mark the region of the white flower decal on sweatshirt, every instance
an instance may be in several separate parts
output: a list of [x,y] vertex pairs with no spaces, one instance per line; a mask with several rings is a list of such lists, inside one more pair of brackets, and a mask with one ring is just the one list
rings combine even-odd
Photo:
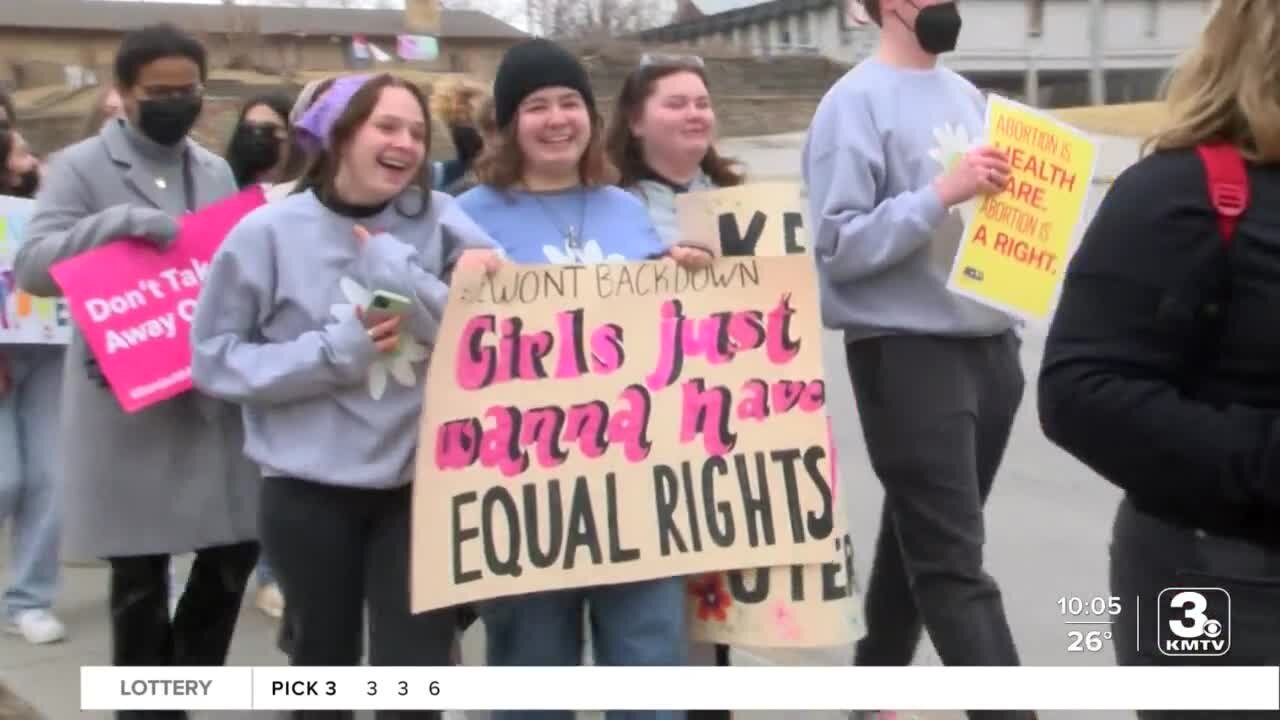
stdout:
[[594,240],[587,240],[581,249],[571,248],[559,248],[552,245],[544,245],[543,250],[546,257],[552,264],[583,265],[599,264],[609,262],[622,262],[627,259],[622,255],[614,252],[606,257],[598,241]]
[[[941,127],[935,127],[932,132],[936,144],[927,154],[941,166],[940,174],[945,174],[951,171],[960,160],[976,143],[976,139],[970,138],[967,128],[962,125],[954,125],[945,122]],[[973,216],[977,206],[976,198],[956,206],[953,210],[957,211],[967,227]]]
[[946,122],[943,126],[934,128],[932,133],[936,144],[929,152],[929,156],[939,163],[942,173],[949,172],[959,160],[975,143],[970,138],[966,127],[959,125],[954,126]]
[[[367,385],[371,398],[379,400],[386,392],[388,374],[403,386],[410,387],[418,384],[418,375],[413,365],[424,361],[428,354],[425,346],[406,334],[401,333],[399,347],[391,353],[378,353],[368,370]],[[331,314],[340,321],[354,315],[357,307],[366,307],[372,298],[372,292],[348,277],[343,277],[339,283],[339,288],[348,302],[335,304],[331,308]]]

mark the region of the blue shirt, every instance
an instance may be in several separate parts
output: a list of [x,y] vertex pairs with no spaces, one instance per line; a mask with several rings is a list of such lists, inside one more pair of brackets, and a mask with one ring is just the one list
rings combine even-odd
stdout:
[[[666,250],[644,205],[630,193],[612,186],[537,193],[514,189],[502,191],[481,184],[458,197],[458,206],[498,244],[510,260],[522,264],[583,264],[650,259],[664,254]],[[576,247],[565,239],[572,232],[577,240]]]

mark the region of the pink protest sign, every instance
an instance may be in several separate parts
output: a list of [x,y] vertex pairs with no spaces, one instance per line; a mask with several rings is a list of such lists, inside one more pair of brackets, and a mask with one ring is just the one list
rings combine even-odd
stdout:
[[170,247],[162,251],[140,238],[119,239],[56,264],[51,273],[62,289],[72,316],[125,412],[134,412],[191,389],[190,322],[207,268],[221,242],[240,219],[266,202],[262,186],[256,186],[179,219],[180,231]]

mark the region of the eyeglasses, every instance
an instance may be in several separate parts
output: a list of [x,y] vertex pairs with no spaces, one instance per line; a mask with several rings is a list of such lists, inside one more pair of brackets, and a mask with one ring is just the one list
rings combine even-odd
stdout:
[[667,67],[682,67],[705,68],[703,58],[697,55],[688,55],[653,53],[645,53],[640,60],[638,68],[658,66]]
[[183,86],[142,86],[140,90],[145,98],[158,100],[191,97],[202,97],[205,90],[204,84]]

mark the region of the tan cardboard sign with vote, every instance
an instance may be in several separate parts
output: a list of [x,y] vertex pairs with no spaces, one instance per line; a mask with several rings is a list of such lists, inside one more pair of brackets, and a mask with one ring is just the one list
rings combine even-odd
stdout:
[[681,194],[676,197],[677,225],[681,238],[698,239],[719,239],[719,254],[727,256],[776,256],[810,253],[809,237],[805,224],[806,211],[802,185],[795,183],[778,182],[774,183],[755,183],[720,189]]
[[[853,568],[853,554],[843,502],[832,502],[837,531],[827,558],[821,563],[711,573],[691,579],[689,586],[689,619],[691,636],[696,640],[736,646],[777,647],[810,647],[848,645],[865,634]],[[724,255],[754,255],[758,257],[785,255],[808,257],[811,250],[803,222],[805,214],[802,186],[792,183],[763,183],[685,194],[677,199],[678,224],[684,237],[719,237]],[[838,498],[834,443],[830,471],[834,499]]]
[[706,270],[688,271],[668,261],[570,266],[507,266],[491,277],[456,277],[427,376],[413,505],[412,608],[417,612],[506,595],[790,563],[825,561],[837,536],[831,494],[818,301],[811,263],[801,257],[723,258]]

